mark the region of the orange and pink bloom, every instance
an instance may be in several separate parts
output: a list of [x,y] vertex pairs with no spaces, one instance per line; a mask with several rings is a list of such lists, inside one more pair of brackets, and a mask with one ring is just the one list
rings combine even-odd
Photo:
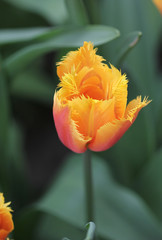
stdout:
[[9,206],[10,202],[6,203],[5,202],[4,197],[2,193],[0,193],[0,240],[5,240],[9,234],[14,228],[14,226],[11,213],[12,210],[11,209]]
[[77,153],[85,152],[87,148],[93,151],[103,151],[108,149],[114,145],[134,122],[140,110],[149,103],[146,98],[142,101],[140,96],[133,100],[127,105],[127,89],[128,81],[125,74],[123,76],[120,71],[113,66],[109,66],[102,62],[105,60],[100,56],[96,54],[96,49],[94,49],[91,42],[84,42],[84,45],[77,50],[69,52],[58,64],[57,71],[60,81],[58,88],[54,95],[53,114],[56,128],[59,138],[66,147]]

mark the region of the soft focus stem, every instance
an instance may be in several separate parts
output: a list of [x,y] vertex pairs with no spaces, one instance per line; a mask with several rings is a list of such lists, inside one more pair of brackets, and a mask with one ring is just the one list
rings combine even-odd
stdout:
[[85,180],[85,192],[86,208],[87,218],[86,220],[87,222],[94,221],[93,204],[93,189],[92,178],[92,174],[91,157],[91,151],[89,150],[88,149],[85,153],[84,160],[84,164]]
[[89,222],[86,226],[87,230],[88,228],[87,234],[85,240],[94,240],[95,238],[95,228],[96,228],[94,223],[93,222]]

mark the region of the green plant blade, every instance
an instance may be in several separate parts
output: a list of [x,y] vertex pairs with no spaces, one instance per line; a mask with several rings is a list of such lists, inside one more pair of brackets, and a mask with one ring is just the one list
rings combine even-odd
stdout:
[[55,85],[51,83],[50,79],[46,76],[40,72],[32,71],[24,71],[24,72],[20,74],[13,79],[10,84],[10,89],[11,93],[13,96],[17,96],[21,98],[26,98],[38,101],[42,103],[46,103],[48,104],[53,102],[53,98],[54,90],[56,86]]
[[139,177],[138,176],[137,186],[136,186],[138,191],[140,194],[150,206],[159,218],[159,219],[162,223],[162,187],[161,189],[162,177],[161,171],[162,167],[162,147],[160,150],[155,153],[153,157],[149,160],[148,164],[142,170]]
[[7,86],[7,83],[2,71],[0,71],[0,181],[2,185],[3,188],[4,186],[3,190],[7,191],[7,185],[6,181],[7,173],[7,158],[6,154],[8,151],[8,138],[9,130],[10,118],[9,120],[10,114],[10,104]]
[[11,56],[7,59],[6,60],[4,64],[4,67],[9,74],[13,74],[20,70],[33,60],[43,55],[44,54],[57,49],[68,47],[79,47],[84,44],[82,43],[85,41],[91,41],[96,45],[100,45],[110,41],[118,37],[119,36],[119,32],[118,30],[111,27],[100,25],[102,26],[86,26],[78,29],[70,30],[66,30],[62,31],[55,36],[50,38],[49,40],[41,43],[31,45],[25,48],[20,50]]
[[31,41],[36,39],[40,37],[45,35],[53,30],[55,28],[45,27],[43,28],[37,28],[19,29],[8,29],[0,30],[0,46],[2,46],[8,44],[19,43]]
[[68,239],[76,239],[76,235],[78,240],[79,239],[84,239],[85,233],[81,228],[78,228],[70,223],[60,218],[59,216],[55,215],[48,214],[39,210],[38,210],[37,206],[33,205],[25,209],[20,214],[15,216],[16,218],[15,223],[16,227],[14,231],[14,239],[21,239],[22,234],[24,235],[23,238],[25,240],[31,239],[32,240],[39,240],[50,239],[54,240],[63,239],[66,235]]
[[8,2],[20,8],[24,9],[28,11],[34,12],[42,16],[50,22],[52,23],[59,24],[64,23],[67,21],[68,17],[68,15],[65,3],[64,4],[64,0],[45,0],[47,1],[42,0],[36,1],[38,0],[27,0],[29,1],[23,0],[13,0],[15,1],[9,0],[5,0]]
[[74,0],[68,1],[70,0],[65,0],[66,5],[68,10],[69,16],[71,20],[71,22],[73,25],[77,25],[79,26],[83,25],[87,25],[89,22],[87,13],[85,7],[84,2],[81,0]]
[[162,93],[161,95],[162,89],[162,80],[161,82],[162,76],[162,72],[158,77],[158,82],[156,84],[156,90],[157,96],[155,106],[156,104],[156,110],[155,114],[156,118],[156,133],[158,141],[158,145],[161,146],[162,138],[162,126],[161,122],[162,116]]
[[[94,155],[93,162],[94,193],[95,205],[95,215],[97,226],[98,235],[105,238],[125,240],[150,240],[154,239],[159,240],[162,238],[162,234],[157,221],[150,210],[138,195],[131,191],[125,188],[120,186],[114,181],[109,172],[107,166],[103,163],[102,159],[98,158]],[[54,216],[58,216],[62,219],[81,229],[85,222],[85,213],[84,215],[85,208],[84,195],[83,180],[82,155],[72,155],[67,161],[65,166],[56,182],[51,187],[51,188],[47,194],[38,205],[38,208],[42,211]]]
[[[157,104],[159,97],[157,90],[157,79],[158,75],[156,54],[158,54],[158,43],[160,46],[161,26],[162,20],[152,1],[142,0],[124,0],[120,1],[116,0],[112,1],[103,0],[100,4],[100,15],[102,20],[102,24],[106,23],[115,26],[120,29],[121,35],[126,35],[133,31],[139,29],[142,33],[142,37],[135,49],[130,51],[125,60],[122,70],[127,74],[129,82],[129,92],[128,96],[130,100],[138,95],[147,96],[151,99],[153,99],[152,103],[140,113],[135,123],[136,127],[132,126],[120,142],[110,150],[112,154],[112,164],[114,173],[118,178],[119,180],[128,186],[130,186],[134,183],[136,176],[140,170],[147,162],[150,157],[153,153],[157,145],[156,126],[158,129],[159,134],[161,132],[157,123],[158,121],[156,118],[157,114]],[[109,56],[110,62],[114,57],[120,43],[120,38],[110,44],[102,46],[103,54],[106,60]],[[141,119],[143,121],[142,125],[138,124]],[[159,118],[159,123],[161,126],[161,121]],[[109,14],[106,13],[109,9]]]
[[140,39],[142,35],[142,33],[138,31],[134,31],[136,32],[132,32],[127,35],[126,36],[123,40],[118,52],[118,54],[115,61],[116,65],[115,63],[116,66],[120,66],[121,64],[127,56],[131,50],[132,49],[136,46]]
[[9,104],[9,100],[8,93],[7,89],[6,82],[2,73],[1,71],[0,74],[0,107],[1,111],[0,118],[0,148],[2,148],[0,152],[3,152],[5,148],[7,137],[8,132],[9,118],[9,111],[10,113]]

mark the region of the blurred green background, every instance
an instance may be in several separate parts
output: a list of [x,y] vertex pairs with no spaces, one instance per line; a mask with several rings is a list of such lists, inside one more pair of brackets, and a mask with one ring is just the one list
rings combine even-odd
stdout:
[[138,95],[147,96],[153,101],[140,114],[133,125],[116,145],[104,152],[93,154],[93,174],[94,182],[96,230],[99,239],[124,240],[162,240],[162,88],[162,17],[151,0],[45,0],[0,0],[0,6],[0,191],[4,193],[7,201],[12,201],[15,229],[12,235],[12,239],[54,240],[61,239],[66,236],[71,239],[84,239],[86,222],[85,215],[84,190],[82,154],[73,154],[63,146],[59,140],[54,126],[52,113],[53,95],[59,81],[56,72],[56,62],[70,50],[81,46],[84,41],[92,41],[98,48],[98,54],[102,55],[105,59],[126,73],[129,80],[129,101]]

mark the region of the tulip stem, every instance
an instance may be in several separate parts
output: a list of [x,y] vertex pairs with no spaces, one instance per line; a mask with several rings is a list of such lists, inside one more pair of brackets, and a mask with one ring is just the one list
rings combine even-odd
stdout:
[[84,163],[85,179],[85,193],[86,209],[87,218],[86,220],[87,222],[94,221],[93,210],[93,193],[92,178],[92,174],[91,157],[91,152],[92,151],[88,150],[85,152]]

